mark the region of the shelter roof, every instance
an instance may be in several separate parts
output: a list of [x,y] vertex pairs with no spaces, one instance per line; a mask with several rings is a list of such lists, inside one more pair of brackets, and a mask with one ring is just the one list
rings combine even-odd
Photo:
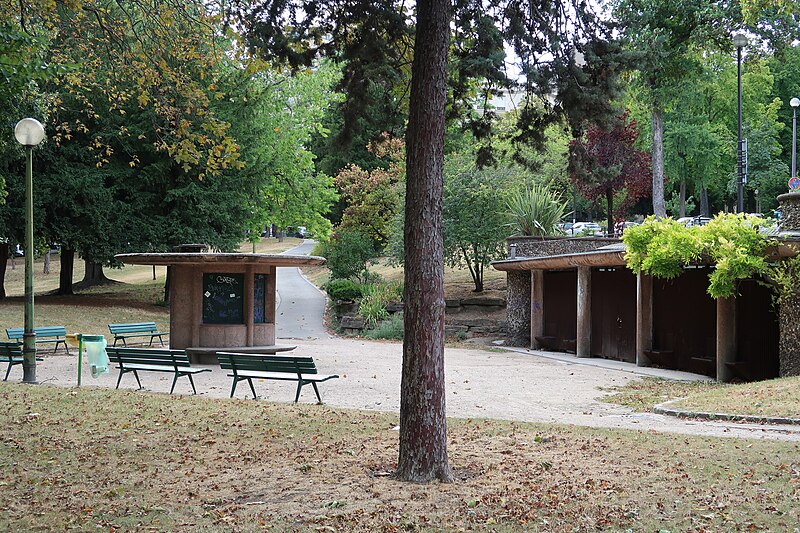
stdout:
[[284,267],[293,267],[307,265],[320,265],[325,263],[325,259],[317,256],[272,254],[230,253],[131,253],[115,255],[116,259],[125,264],[154,265],[164,266],[175,265],[198,265],[221,264],[254,265]]

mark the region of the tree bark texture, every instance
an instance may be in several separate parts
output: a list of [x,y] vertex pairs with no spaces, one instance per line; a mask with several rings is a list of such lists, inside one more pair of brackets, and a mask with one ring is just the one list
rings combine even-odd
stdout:
[[658,105],[654,105],[652,112],[653,138],[652,157],[653,184],[652,191],[653,207],[654,213],[657,217],[662,218],[666,217],[666,211],[664,193],[664,168],[663,137],[664,131],[662,110]]
[[85,272],[83,280],[81,282],[81,286],[90,286],[108,283],[111,281],[105,275],[103,269],[102,264],[89,260],[85,260]]
[[686,216],[686,182],[685,177],[682,177],[680,181],[679,196],[679,217],[682,218]]
[[0,299],[4,299],[6,297],[6,293],[4,284],[8,258],[10,254],[10,247],[8,243],[0,243],[0,264]]
[[406,213],[405,238],[404,341],[401,388],[399,458],[396,475],[401,480],[424,482],[433,480],[452,481],[452,473],[448,463],[445,398],[444,349],[444,329],[445,307],[443,278],[444,264],[442,214],[445,111],[447,82],[446,69],[449,40],[450,1],[446,0],[422,0],[417,2],[417,18],[408,127],[406,137],[407,157]]
[[58,295],[74,295],[72,280],[73,278],[75,250],[62,246],[61,253]]

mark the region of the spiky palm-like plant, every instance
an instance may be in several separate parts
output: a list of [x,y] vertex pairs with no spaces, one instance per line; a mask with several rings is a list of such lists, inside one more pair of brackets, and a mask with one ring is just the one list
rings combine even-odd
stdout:
[[507,205],[510,221],[508,225],[517,233],[524,236],[537,236],[542,237],[558,233],[556,227],[561,221],[567,212],[567,203],[562,196],[545,185],[533,184],[531,187],[517,191],[510,196]]

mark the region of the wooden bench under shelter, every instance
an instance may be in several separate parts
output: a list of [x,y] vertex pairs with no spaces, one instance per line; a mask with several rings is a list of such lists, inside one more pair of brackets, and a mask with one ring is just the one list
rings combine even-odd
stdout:
[[[23,346],[21,343],[13,342],[0,342],[0,363],[7,363],[7,370],[3,381],[7,381],[11,370],[13,366],[23,364],[24,359],[23,356]],[[38,361],[42,361],[42,358],[37,358]]]
[[192,375],[210,371],[212,369],[192,367],[186,354],[183,350],[117,347],[107,347],[106,351],[111,362],[117,364],[120,372],[116,387],[119,388],[122,377],[125,373],[132,372],[136,379],[140,389],[142,388],[138,373],[140,371],[169,372],[175,374],[170,391],[170,395],[174,390],[178,377],[185,376],[189,378],[194,394],[197,394]]
[[[35,334],[35,343],[54,343],[54,354],[58,349],[58,345],[63,344],[65,350],[68,355],[70,354],[69,348],[66,342],[66,330],[65,326],[47,326],[43,327],[38,327],[34,328]],[[24,337],[24,328],[7,328],[7,335],[9,340],[14,341],[22,341]]]
[[113,347],[117,345],[118,340],[122,340],[124,346],[127,346],[127,339],[135,337],[151,337],[148,346],[152,346],[153,342],[156,337],[159,339],[161,346],[164,346],[162,335],[169,335],[169,332],[159,332],[155,322],[142,322],[138,323],[128,323],[108,324],[109,331],[114,337]]
[[255,400],[257,398],[252,379],[267,379],[289,381],[294,381],[298,383],[294,402],[297,403],[303,386],[309,384],[313,386],[319,403],[322,403],[317,384],[340,376],[333,374],[318,374],[316,366],[312,357],[281,355],[249,354],[225,352],[217,352],[217,357],[221,368],[233,372],[227,375],[233,378],[233,383],[230,396],[233,397],[237,385],[239,381],[247,380]]

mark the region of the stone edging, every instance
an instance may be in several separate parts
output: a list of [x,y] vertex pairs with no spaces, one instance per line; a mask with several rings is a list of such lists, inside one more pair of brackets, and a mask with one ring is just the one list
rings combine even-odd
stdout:
[[800,419],[781,417],[773,417],[749,415],[739,415],[724,413],[697,412],[670,408],[670,404],[684,400],[685,398],[680,398],[657,405],[653,407],[653,412],[657,414],[679,417],[680,418],[695,418],[705,420],[714,420],[768,424],[800,425]]

